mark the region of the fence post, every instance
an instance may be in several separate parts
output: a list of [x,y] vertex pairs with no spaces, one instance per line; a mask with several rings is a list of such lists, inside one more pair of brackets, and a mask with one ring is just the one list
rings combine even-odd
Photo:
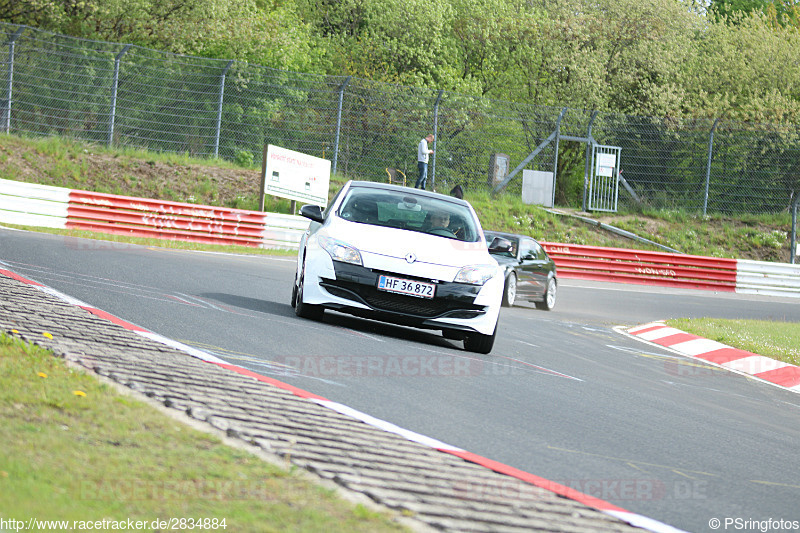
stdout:
[[586,201],[589,178],[593,140],[592,134],[591,134],[594,122],[599,111],[595,110],[592,114],[587,129],[587,134],[586,136],[588,140],[586,150],[586,152],[584,182],[582,202],[582,211],[586,213]]
[[797,224],[797,213],[798,203],[800,203],[800,191],[794,191],[794,199],[792,203],[792,212],[790,252],[790,263],[794,265],[797,252],[797,236],[796,232]]
[[338,156],[338,152],[341,124],[342,109],[343,103],[343,93],[352,76],[348,76],[339,88],[339,92],[337,116],[336,130],[334,143],[332,167],[331,173],[336,174]]
[[556,181],[558,161],[559,150],[559,146],[560,124],[568,109],[567,107],[564,107],[559,115],[556,125],[555,138],[555,151],[553,169],[553,189],[552,194],[551,205],[555,205],[556,186],[555,188]]
[[214,157],[218,159],[219,147],[219,143],[221,126],[222,110],[224,94],[224,89],[226,74],[234,62],[234,60],[230,60],[224,69],[221,75],[218,109],[215,133],[215,140]]
[[708,146],[708,155],[706,175],[704,199],[703,210],[703,217],[705,217],[707,213],[707,207],[709,195],[710,176],[713,153],[713,146],[714,134],[720,118],[717,118],[712,127],[710,134]]
[[115,58],[115,62],[113,83],[111,104],[109,124],[107,139],[107,143],[108,147],[112,147],[113,143],[113,137],[115,122],[116,106],[119,77],[119,67],[121,59],[127,52],[131,48],[132,44],[127,44],[117,55]]
[[9,40],[9,63],[8,72],[7,97],[4,108],[3,126],[6,134],[10,133],[11,109],[12,100],[13,72],[15,49],[15,42],[25,28],[25,26],[21,26],[13,33]]
[[433,155],[431,166],[431,190],[435,192],[435,182],[436,160],[436,149],[438,137],[438,110],[441,99],[443,95],[444,90],[440,90],[434,105],[434,125],[433,132],[434,136]]

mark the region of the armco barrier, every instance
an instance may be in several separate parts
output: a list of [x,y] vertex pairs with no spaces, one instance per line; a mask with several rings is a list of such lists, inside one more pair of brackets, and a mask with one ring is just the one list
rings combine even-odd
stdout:
[[224,245],[234,244],[255,247],[296,249],[301,235],[308,225],[308,219],[296,216],[122,196],[23,183],[9,180],[0,180],[0,221],[11,224],[73,229],[148,238],[185,241]]
[[738,260],[737,267],[736,292],[745,293],[778,296],[800,296],[800,265],[752,261],[748,260]]
[[0,223],[9,223],[41,227],[58,228],[65,228],[70,190],[64,188],[24,183],[11,180],[0,179]]
[[[144,237],[218,244],[235,244],[265,248],[297,249],[302,234],[308,226],[308,220],[303,217],[121,196],[30,184],[0,179],[0,223],[60,228],[68,228]],[[786,264],[696,256],[671,253],[541,242],[557,265],[559,278],[567,278],[767,295],[800,297],[800,266]]]
[[181,240],[214,244],[235,244],[255,247],[260,246],[265,225],[265,215],[247,211],[127,197],[81,191],[74,191],[70,194],[66,228],[142,237]]
[[[659,252],[543,242],[542,244],[556,264],[559,277],[640,284],[735,292],[737,287],[737,260]],[[795,282],[800,284],[800,278]]]

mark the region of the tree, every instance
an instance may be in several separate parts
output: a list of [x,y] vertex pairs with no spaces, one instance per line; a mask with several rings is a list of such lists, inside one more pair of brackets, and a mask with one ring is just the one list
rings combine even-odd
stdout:
[[308,27],[299,21],[292,4],[270,5],[261,0],[19,0],[4,4],[0,1],[0,20],[13,23],[30,25],[45,30],[88,39],[128,43],[175,53],[206,56],[214,58],[251,61],[279,68],[309,70],[316,68],[317,57]]
[[603,110],[608,109],[634,114],[651,114],[662,115],[680,105],[684,90],[675,81],[684,61],[693,54],[691,40],[701,20],[699,16],[675,0],[657,0],[647,3],[631,0],[570,0],[554,3],[541,0],[537,7],[545,16],[528,16],[519,27],[520,41],[527,44],[514,53],[525,90],[535,103]]
[[748,16],[737,15],[733,24],[723,23],[711,24],[695,42],[698,53],[684,68],[684,77],[679,83],[694,90],[686,92],[685,108],[706,116],[760,122],[800,122],[800,66],[797,62],[797,51],[800,47],[800,34],[793,28],[773,28],[767,15],[760,14]]
[[710,0],[708,11],[709,16],[717,22],[724,22],[735,23],[740,19],[739,15],[748,15],[757,12],[764,13],[768,5],[772,3],[770,0]]
[[800,30],[800,3],[796,0],[775,0],[769,3],[765,11],[770,23],[773,28],[782,27],[791,27]]
[[377,80],[423,86],[443,86],[452,77],[448,38],[452,9],[449,3],[433,4],[420,0],[346,0],[342,2],[323,2],[318,10],[317,3],[303,0],[300,11],[303,22],[311,24],[325,49],[328,73],[339,75],[345,74]]
[[519,29],[528,15],[523,4],[515,0],[454,0],[454,16],[450,24],[453,54],[450,59],[453,63],[453,72],[456,77],[451,88],[466,90],[474,94],[487,95],[503,98],[508,97],[508,88],[519,83],[512,54],[523,48],[527,48],[528,41],[521,39]]

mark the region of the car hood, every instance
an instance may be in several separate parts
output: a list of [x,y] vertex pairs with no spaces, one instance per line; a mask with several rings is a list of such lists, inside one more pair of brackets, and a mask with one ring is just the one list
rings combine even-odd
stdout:
[[[389,258],[404,259],[410,254],[414,254],[417,262],[440,266],[459,268],[467,265],[496,264],[483,242],[464,242],[453,239],[406,230],[361,224],[337,219],[326,233],[359,249],[363,256],[372,254]],[[364,256],[365,263],[369,260]]]

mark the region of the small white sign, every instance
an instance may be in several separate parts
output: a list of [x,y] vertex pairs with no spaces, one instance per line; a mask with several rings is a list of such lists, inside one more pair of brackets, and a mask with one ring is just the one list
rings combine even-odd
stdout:
[[268,145],[267,155],[265,192],[272,195],[321,206],[327,206],[330,177],[331,161],[272,145]]
[[598,167],[596,175],[606,177],[613,177],[613,167],[599,166],[601,167]]
[[613,177],[613,171],[616,166],[616,154],[612,153],[598,153],[596,156],[596,175],[608,177]]

